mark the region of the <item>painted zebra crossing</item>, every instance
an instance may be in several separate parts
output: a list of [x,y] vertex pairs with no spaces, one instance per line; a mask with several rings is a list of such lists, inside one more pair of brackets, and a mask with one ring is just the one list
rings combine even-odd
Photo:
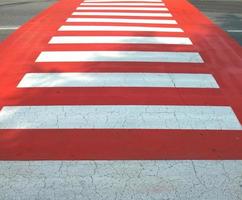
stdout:
[[117,199],[179,199],[183,200],[238,199],[241,195],[241,184],[242,134],[242,108],[241,49],[202,15],[184,0],[83,0],[60,0],[59,2],[21,28],[0,46],[0,87],[0,161],[0,189],[0,199]]
[[[230,112],[231,121],[225,122],[230,119],[223,115],[222,119],[219,112],[213,111],[213,107],[206,107],[205,110],[209,109],[214,115],[212,122],[210,121],[211,117],[209,113],[203,112],[203,107],[199,106],[196,107],[192,106],[177,107],[175,106],[170,108],[176,117],[179,114],[183,116],[182,119],[169,117],[169,107],[165,108],[161,113],[155,111],[163,108],[162,107],[154,107],[153,112],[146,123],[145,121],[146,126],[140,126],[136,127],[136,120],[138,122],[139,108],[142,108],[144,113],[147,108],[138,107],[135,110],[130,107],[126,107],[124,112],[131,112],[132,118],[126,116],[129,126],[120,126],[123,122],[119,126],[116,122],[107,126],[104,124],[96,128],[138,128],[175,129],[178,127],[188,129],[203,129],[202,127],[209,129],[229,129],[222,126],[222,125],[231,123],[230,129],[241,130],[241,126],[231,109]],[[171,52],[119,51],[43,51],[36,60],[36,62],[123,62],[161,62],[184,63],[203,63],[203,60],[198,52]],[[127,82],[128,73],[121,78],[116,76],[116,85],[112,80],[113,73],[107,73],[102,76],[102,81],[93,85],[89,83],[88,77],[84,75],[84,82],[81,76],[69,76],[69,79],[66,79],[61,76],[52,76],[49,86],[55,81],[65,83],[59,86],[65,87],[72,78],[80,79],[78,84],[72,86],[79,87],[95,87],[109,87],[113,84],[117,86],[122,85],[126,87],[146,87],[149,85],[142,83],[146,74],[138,73],[131,73],[132,77]],[[1,111],[0,116],[1,124],[0,128],[40,128],[39,125],[33,125],[32,116],[24,107],[13,107],[14,112],[11,112],[11,108],[7,107]],[[84,1],[81,6],[76,8],[78,10],[127,10],[149,10],[168,11],[164,3],[156,4],[158,3],[86,3],[90,1]],[[150,28],[152,27],[122,26],[99,26],[70,25],[68,26],[62,26],[59,31],[69,30],[80,31],[87,30],[134,31],[154,31],[164,29],[164,33],[170,30],[182,30],[179,26],[166,28],[158,27]],[[92,18],[68,18],[65,22],[91,22],[100,23],[104,22],[111,23],[140,23],[174,24],[178,24],[174,19],[169,20],[159,19],[138,19],[106,18],[94,17]],[[48,87],[48,83],[46,83],[46,77],[41,76],[43,80],[30,78],[26,81],[24,77],[22,81],[25,82],[24,86],[20,83],[20,87]],[[81,125],[82,115],[77,121],[68,119],[76,115],[71,111],[66,120],[70,125],[62,128],[88,128]],[[155,37],[147,37],[142,38],[136,37],[132,37],[124,43],[132,43],[139,44],[146,43],[144,39],[153,40],[152,44],[160,44],[159,39],[157,42]],[[84,43],[81,40],[91,43],[92,37],[88,38],[75,36],[63,36],[58,38],[58,43],[68,43],[64,37],[73,37],[80,40],[79,41],[73,40],[68,42],[73,44],[78,43]],[[189,76],[193,76],[193,83],[188,87],[196,87],[194,83],[199,76],[195,74],[179,74],[179,79],[184,83]],[[40,105],[39,107],[28,107],[33,113],[48,113],[48,108]],[[151,76],[157,76],[157,74],[151,74],[147,79],[152,83],[148,86],[153,87],[162,80],[162,76],[152,82]],[[107,106],[107,111],[101,111],[107,114],[113,110],[121,117],[123,115],[117,111],[123,107],[114,105],[110,111]],[[163,43],[168,43],[176,44],[177,38],[163,38]],[[40,118],[37,124],[42,124],[43,128],[57,128],[59,127],[44,125],[48,123]],[[102,36],[98,36],[101,38],[96,38],[97,43],[104,43],[110,39],[106,35],[106,41],[102,40]],[[142,77],[138,84],[132,84],[132,80],[134,80],[134,76]],[[112,39],[122,43],[119,36],[112,36],[108,43],[112,43]],[[175,75],[170,74],[170,80],[167,82],[176,82]],[[82,109],[93,109],[89,106],[78,106],[82,114]],[[53,113],[58,113],[54,118],[58,117],[59,112],[55,111],[58,107],[54,106],[49,109],[53,109]],[[186,124],[195,119],[199,121],[190,126]],[[198,110],[194,116],[189,114],[190,109],[193,113],[193,109]],[[90,75],[89,79],[100,79],[100,76],[95,76]],[[162,118],[173,121],[169,126]],[[50,40],[49,44],[55,44],[54,37]],[[55,123],[55,119],[49,119],[48,122]],[[96,127],[94,121],[89,128]],[[93,117],[98,114],[99,110],[93,113]],[[18,114],[15,122],[14,118],[14,113]],[[173,87],[179,87],[179,84],[174,84]],[[108,118],[112,119],[116,117],[111,115]],[[153,4],[160,8],[152,8]],[[227,108],[220,107],[225,112]],[[220,88],[216,83],[216,87],[211,88]],[[187,41],[191,42],[190,38],[187,38]],[[94,106],[98,109],[102,106]],[[158,116],[152,116],[155,112]],[[215,124],[217,120],[220,126]],[[45,82],[46,86],[40,84]],[[215,79],[209,82],[216,82]],[[181,85],[180,87],[186,87],[185,85]],[[21,120],[21,124],[16,123]],[[100,85],[102,82],[106,85]],[[148,109],[153,106],[147,106]],[[185,118],[183,113],[187,114]],[[161,82],[159,87],[162,87]],[[168,84],[163,85],[168,87]],[[151,125],[156,123],[156,126]],[[124,5],[128,7],[121,7]],[[62,123],[68,124],[63,121]],[[98,5],[100,7],[94,7]],[[69,87],[73,85],[69,84]],[[76,114],[78,116],[81,114]],[[201,121],[203,119],[206,121]],[[206,123],[211,125],[206,125]]]
[[[76,7],[69,10],[69,14],[55,29],[45,43],[46,47],[37,52],[32,60],[39,70],[25,72],[15,83],[15,88],[26,96],[26,102],[9,105],[3,105],[0,114],[0,130],[31,131],[51,130],[76,131],[82,132],[88,130],[88,132],[107,130],[122,134],[125,130],[144,131],[146,135],[151,131],[188,131],[210,133],[207,131],[215,131],[220,134],[227,132],[242,130],[241,122],[232,105],[218,101],[221,92],[220,81],[217,81],[217,74],[207,66],[208,57],[202,48],[197,48],[180,18],[175,18],[176,14],[169,7],[169,1],[165,2],[154,0],[118,0],[87,0],[74,3]],[[213,97],[213,104],[206,103],[206,91],[209,97],[208,102]],[[72,94],[63,96],[64,102],[56,96],[63,94]],[[55,96],[51,96],[51,91],[56,91]],[[192,98],[198,94],[203,98]],[[40,92],[47,92],[42,98]],[[37,97],[30,97],[33,91]],[[51,70],[52,66],[58,70]],[[92,92],[99,96],[93,96]]]

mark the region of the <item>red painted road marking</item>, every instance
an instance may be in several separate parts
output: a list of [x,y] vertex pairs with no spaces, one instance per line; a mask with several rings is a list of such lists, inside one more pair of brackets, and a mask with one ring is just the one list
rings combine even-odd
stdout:
[[[240,46],[225,33],[213,24],[197,10],[184,0],[172,1],[164,1],[165,5],[179,25],[157,25],[142,24],[146,27],[171,27],[184,29],[184,33],[167,33],[151,32],[147,33],[141,32],[107,31],[95,32],[91,31],[74,32],[57,31],[62,25],[72,25],[85,26],[89,25],[100,26],[100,24],[83,22],[73,23],[65,22],[80,5],[81,1],[62,0],[26,24],[1,44],[0,53],[1,66],[0,71],[1,76],[0,85],[0,106],[51,105],[161,105],[228,106],[232,107],[238,119],[242,122],[242,82],[241,78],[242,72],[242,51]],[[242,159],[242,131],[200,130],[97,130],[90,129],[65,130],[0,130],[0,158],[9,160],[16,159],[103,159]],[[218,83],[220,89],[144,88],[67,88],[34,88],[22,89],[16,87],[25,74],[35,72],[134,72],[205,73],[212,74]],[[205,63],[144,63],[140,62],[132,63],[102,62],[94,63],[90,62],[60,63],[34,63],[42,51],[154,51],[199,52]],[[149,45],[139,44],[107,44],[103,45],[65,44],[52,45],[47,43],[54,36],[110,36],[140,36],[187,37],[192,40],[193,46],[153,44]],[[104,22],[101,26],[124,26],[123,24]],[[137,19],[137,16],[131,17],[126,15],[126,19]],[[138,13],[151,11],[130,11],[126,12]],[[149,19],[157,19],[157,17],[145,17]],[[137,26],[137,24],[129,24],[126,26]],[[101,16],[101,18],[108,18],[108,16]]]

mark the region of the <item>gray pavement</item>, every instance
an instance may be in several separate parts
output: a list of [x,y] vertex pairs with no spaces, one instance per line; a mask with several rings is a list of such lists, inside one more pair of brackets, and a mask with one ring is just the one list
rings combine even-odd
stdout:
[[190,0],[190,2],[194,5],[207,16],[215,23],[230,34],[230,35],[242,45],[242,0]]
[[7,37],[7,36],[13,32],[20,26],[36,15],[43,10],[55,2],[55,0],[0,0],[0,41],[1,41]]

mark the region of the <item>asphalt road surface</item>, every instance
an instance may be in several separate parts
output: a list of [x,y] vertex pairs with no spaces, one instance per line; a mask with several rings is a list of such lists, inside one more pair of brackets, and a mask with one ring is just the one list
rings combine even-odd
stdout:
[[10,34],[13,32],[20,26],[26,22],[40,12],[55,2],[55,0],[0,0],[0,41],[4,39]]
[[190,0],[190,2],[194,4],[201,11],[218,25],[226,31],[235,39],[242,45],[242,0],[194,0]]
[[[242,45],[242,0],[215,0],[217,1],[209,0],[190,0],[191,4],[192,3],[211,19],[218,25],[226,31],[235,39]],[[38,13],[42,10],[46,8],[55,2],[55,0],[0,0],[0,11],[1,15],[0,20],[0,41],[6,38],[10,34],[14,31],[20,26]]]

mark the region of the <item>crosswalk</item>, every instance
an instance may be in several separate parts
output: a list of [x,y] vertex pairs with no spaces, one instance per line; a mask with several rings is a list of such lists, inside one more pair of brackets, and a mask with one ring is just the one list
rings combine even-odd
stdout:
[[[107,64],[112,63],[114,67],[108,72],[102,71],[72,72],[67,69],[63,72],[33,73],[26,73],[15,87],[19,89],[28,88],[35,88],[40,90],[44,88],[63,88],[67,91],[71,88],[89,88],[93,87],[100,88],[137,88],[165,88],[185,90],[190,87],[195,91],[204,88],[219,91],[220,87],[212,73],[190,73],[168,72],[164,71],[159,73],[150,72],[152,65],[147,66],[146,72],[135,72],[135,65],[153,63],[163,64],[168,63],[176,65],[195,64],[203,68],[206,61],[201,53],[194,48],[187,51],[186,47],[194,47],[192,39],[186,36],[186,32],[180,26],[178,20],[172,17],[173,15],[161,0],[84,0],[59,28],[56,35],[52,36],[47,44],[51,47],[58,45],[59,50],[42,50],[36,58],[35,63],[42,64],[52,63],[58,65],[76,63],[81,66],[85,63],[90,63],[94,65],[100,63]],[[131,129],[212,130],[242,130],[240,122],[230,106],[212,105],[169,105],[124,105],[59,105],[57,101],[55,105],[30,105],[4,106],[0,113],[0,129]],[[85,44],[104,44],[104,48],[100,49],[96,47],[91,50],[85,50]],[[153,50],[141,49],[144,44],[148,47],[155,45],[160,45],[160,50]],[[117,69],[121,64],[130,66],[130,71],[121,71]],[[122,51],[113,46],[109,49],[105,49],[105,45],[122,45]],[[129,50],[130,45],[134,45],[137,50]],[[163,45],[169,46],[169,51],[163,49]],[[74,45],[69,50],[69,44]],[[91,31],[94,35],[88,35]]]
[[183,200],[194,199],[200,200],[209,199],[241,199],[241,183],[242,133],[241,60],[236,51],[240,51],[230,40],[185,0],[61,0],[50,8],[18,30],[0,49],[1,64],[0,95],[0,199],[105,199],[110,200],[117,199],[179,199]]

